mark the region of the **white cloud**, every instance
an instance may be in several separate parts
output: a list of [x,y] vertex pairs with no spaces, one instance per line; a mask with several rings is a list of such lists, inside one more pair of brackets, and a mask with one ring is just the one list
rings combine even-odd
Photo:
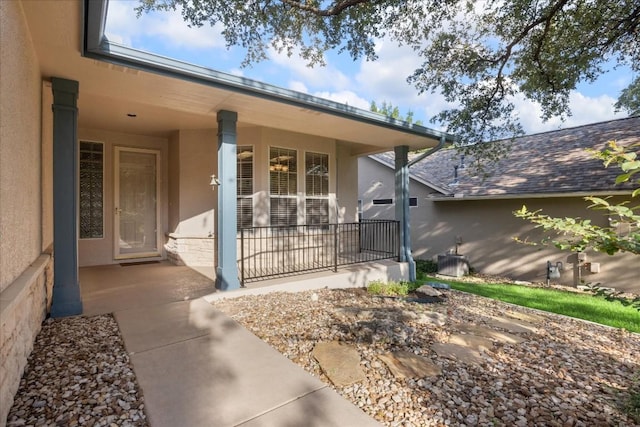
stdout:
[[575,127],[581,125],[606,121],[625,117],[625,113],[615,113],[613,105],[616,100],[608,95],[603,95],[595,97],[586,96],[581,93],[573,90],[570,94],[570,107],[572,115],[566,118],[564,122],[559,118],[554,117],[545,122],[540,118],[542,109],[539,104],[526,100],[521,96],[516,99],[515,104],[520,117],[520,120],[527,134],[537,133],[565,128]]
[[308,89],[304,83],[299,81],[291,81],[288,86],[289,88],[290,89],[295,91],[304,93],[308,93]]
[[368,110],[371,102],[361,97],[356,93],[351,91],[345,90],[346,91],[332,92],[316,92],[313,94],[314,96],[330,100],[336,102],[346,104],[350,106],[366,110]]
[[136,18],[134,7],[138,6],[138,2],[110,0],[106,36],[112,41],[131,46],[134,39],[146,38],[173,46],[174,48],[199,49],[221,48],[225,46],[224,40],[220,33],[220,26],[212,27],[206,24],[198,28],[191,28],[184,22],[179,9],[173,13],[154,12],[146,14],[142,14],[140,18]]
[[319,66],[311,67],[307,66],[307,62],[299,56],[296,52],[290,57],[284,53],[278,53],[275,49],[270,48],[268,53],[270,61],[274,64],[289,72],[295,80],[303,83],[307,86],[318,88],[324,88],[336,90],[342,90],[348,88],[351,84],[351,79],[344,73],[335,67],[328,61],[325,66]]

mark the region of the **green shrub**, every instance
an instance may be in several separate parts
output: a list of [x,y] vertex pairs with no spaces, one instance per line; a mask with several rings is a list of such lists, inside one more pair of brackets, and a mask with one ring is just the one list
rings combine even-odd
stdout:
[[421,285],[419,284],[414,284],[407,282],[402,281],[400,282],[395,281],[385,282],[377,280],[369,283],[367,287],[367,291],[373,295],[392,296],[405,296],[411,291],[415,289]]
[[431,260],[427,260],[415,259],[416,267],[416,272],[424,274],[432,274],[437,273],[438,269],[437,262]]

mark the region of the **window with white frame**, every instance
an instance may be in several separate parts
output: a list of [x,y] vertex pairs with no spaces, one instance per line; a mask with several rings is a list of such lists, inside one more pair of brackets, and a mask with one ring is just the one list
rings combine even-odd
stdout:
[[103,201],[104,145],[98,142],[79,141],[79,238],[84,239],[88,239],[103,238],[104,229],[103,212]]
[[237,146],[237,225],[238,229],[253,226],[253,215],[254,157],[254,151],[253,146]]
[[272,226],[288,226],[297,224],[297,150],[275,147],[271,147],[269,151],[269,174],[270,196],[270,222]]
[[305,155],[305,190],[306,194],[305,203],[305,217],[307,225],[329,224],[329,158],[327,154],[308,152]]

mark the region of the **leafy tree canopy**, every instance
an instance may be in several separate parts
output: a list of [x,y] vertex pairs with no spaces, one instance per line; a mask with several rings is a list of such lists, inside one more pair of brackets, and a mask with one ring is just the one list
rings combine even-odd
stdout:
[[410,124],[414,123],[417,125],[423,125],[422,121],[418,120],[414,122],[414,114],[412,110],[407,111],[406,115],[404,116],[400,113],[400,109],[392,104],[385,101],[384,100],[380,106],[377,105],[375,101],[372,101],[370,105],[370,111],[381,114],[391,118],[404,121]]
[[[569,116],[569,93],[581,82],[592,82],[613,64],[629,66],[635,72],[640,71],[640,3],[636,0],[489,0],[481,2],[465,0],[139,0],[138,14],[154,10],[180,10],[188,25],[221,24],[227,45],[241,46],[247,50],[245,65],[265,59],[269,47],[291,55],[297,50],[310,65],[323,64],[323,54],[330,50],[345,51],[353,58],[376,59],[375,44],[381,37],[411,47],[423,62],[417,70],[407,70],[409,81],[421,92],[441,92],[447,100],[457,106],[440,112],[432,120],[446,126],[448,131],[457,134],[464,143],[471,144],[515,136],[522,133],[513,98],[519,94],[540,104],[543,119]],[[616,108],[637,112],[639,83],[637,78],[624,94]]]

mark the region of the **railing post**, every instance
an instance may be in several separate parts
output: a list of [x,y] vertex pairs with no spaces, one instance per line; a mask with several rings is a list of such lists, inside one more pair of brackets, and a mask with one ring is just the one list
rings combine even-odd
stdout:
[[337,272],[338,260],[338,224],[335,224],[334,227],[334,272]]
[[401,251],[400,232],[400,221],[396,221],[396,233],[397,253],[397,257],[399,263],[401,260]]
[[240,273],[241,277],[240,283],[241,287],[244,287],[245,281],[245,267],[244,246],[244,228],[240,228],[240,236],[241,246],[240,250],[241,264],[241,269]]

